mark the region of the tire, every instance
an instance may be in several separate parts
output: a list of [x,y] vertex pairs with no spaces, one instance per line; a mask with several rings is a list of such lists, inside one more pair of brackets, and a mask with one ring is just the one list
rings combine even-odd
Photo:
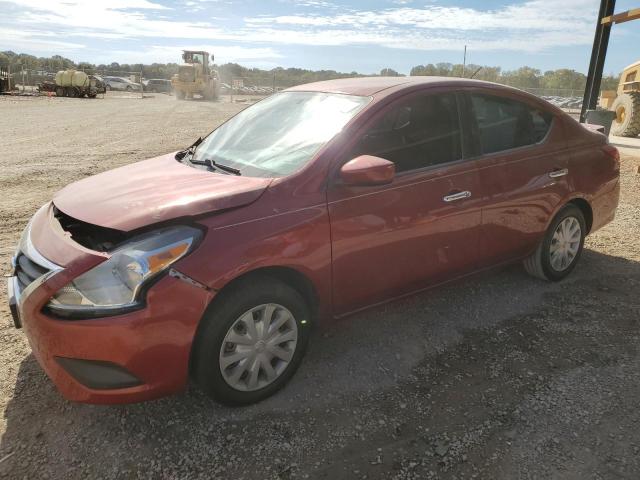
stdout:
[[127,92],[131,92],[132,91],[132,87],[128,85],[127,87],[126,85],[126,90]]
[[611,134],[618,136],[634,137],[640,134],[640,92],[630,92],[622,94],[617,97],[612,105],[611,110],[616,113],[616,117],[613,122],[611,128]]
[[55,92],[57,97],[63,97],[65,92],[63,87],[56,87],[56,88]]
[[[241,281],[227,291],[222,292],[221,296],[205,314],[198,329],[192,353],[192,374],[196,382],[205,393],[218,402],[232,406],[246,405],[258,402],[272,395],[286,384],[300,365],[308,343],[311,324],[310,309],[301,295],[291,287],[277,279],[265,276],[254,276]],[[283,319],[287,322],[271,332],[272,340],[260,336],[262,321],[272,327]],[[271,348],[279,349],[280,354],[287,353],[290,357],[288,363],[271,353]],[[224,374],[220,364],[226,356],[231,361],[241,355],[246,357],[236,362],[225,365]],[[269,346],[274,338],[281,339],[296,336],[296,341],[291,340]],[[246,319],[254,325],[254,338],[262,339],[254,343]],[[234,344],[227,335],[234,335],[245,340]],[[257,370],[255,383],[251,381],[253,370]],[[233,374],[240,374],[238,378],[233,386]],[[274,378],[269,379],[267,365]],[[272,307],[276,310],[265,310]]]
[[[539,245],[534,253],[524,261],[524,267],[529,274],[542,280],[555,281],[561,280],[570,274],[579,260],[583,249],[584,241],[586,234],[586,223],[582,212],[576,205],[568,204],[560,210],[551,223],[542,241]],[[566,220],[572,218],[576,220],[580,228],[579,235],[579,239],[575,242],[568,242],[570,247],[577,242],[577,249],[566,266],[562,268],[558,268],[554,264],[551,251],[554,244],[555,244],[554,235],[560,224]],[[570,221],[566,221],[568,225],[571,225]]]
[[181,100],[182,100],[185,98],[185,94],[184,92],[180,90],[176,90],[175,93],[175,95],[176,99]]

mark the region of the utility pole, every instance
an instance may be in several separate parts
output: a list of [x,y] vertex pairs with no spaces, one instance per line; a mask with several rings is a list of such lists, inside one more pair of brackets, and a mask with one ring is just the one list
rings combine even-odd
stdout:
[[463,65],[462,76],[464,79],[465,75],[466,65],[467,49],[467,45],[465,45],[464,48]]

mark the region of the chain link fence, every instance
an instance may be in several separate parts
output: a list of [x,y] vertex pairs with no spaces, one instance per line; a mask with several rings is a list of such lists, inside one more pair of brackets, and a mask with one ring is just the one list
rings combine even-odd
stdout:
[[[244,102],[255,101],[299,83],[308,83],[304,79],[299,82],[292,82],[290,78],[279,78],[275,72],[253,72],[250,77],[235,76],[224,71],[219,74],[219,96],[221,101]],[[164,80],[165,84],[164,90],[152,89],[159,93],[172,94],[170,83],[171,72],[160,73],[150,70],[145,78],[144,68],[140,71],[125,71],[110,69],[78,69],[90,75],[95,75],[106,84],[106,95],[115,97],[136,98],[143,98],[148,79]],[[0,91],[12,91],[27,94],[36,94],[46,82],[54,85],[56,71],[29,69],[19,65],[0,65]],[[580,89],[526,88],[521,89],[542,98],[571,113],[580,111],[584,91]]]

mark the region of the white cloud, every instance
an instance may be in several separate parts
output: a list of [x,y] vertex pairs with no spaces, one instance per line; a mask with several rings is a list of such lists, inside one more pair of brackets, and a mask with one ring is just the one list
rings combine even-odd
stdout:
[[[52,48],[61,53],[72,52],[84,48],[84,44],[57,40],[58,35],[53,32],[35,32],[28,30],[20,30],[9,28],[0,27],[0,45],[7,46],[10,50],[14,44],[18,44],[23,48],[36,53],[45,53],[50,52]],[[35,38],[35,34],[40,37],[45,37],[40,39]]]
[[[163,38],[205,44],[219,42],[217,58],[227,57],[239,60],[253,59],[280,58],[275,46],[332,46],[365,45],[412,50],[460,50],[466,43],[475,51],[501,51],[540,52],[567,45],[589,45],[592,39],[596,6],[594,0],[531,0],[485,11],[474,8],[452,7],[428,4],[420,8],[402,5],[376,10],[359,10],[340,8],[323,0],[302,0],[298,6],[312,8],[308,14],[248,17],[236,24],[199,13],[194,22],[173,19],[174,11],[150,0],[111,0],[107,1],[79,0],[4,0],[4,4],[20,5],[20,13],[5,23],[12,28],[30,32],[30,36],[20,35],[3,42],[13,49],[42,47],[45,40],[55,49],[57,44],[49,42],[50,32],[59,32],[56,41],[61,49],[83,48],[69,39],[94,38],[134,40],[147,46],[139,51],[160,55],[159,49],[170,49],[173,57],[179,47],[156,47]],[[212,0],[184,0],[178,10],[185,6],[198,9]],[[224,47],[227,42],[234,42],[236,47]],[[141,54],[137,61],[146,61]]]
[[170,46],[154,46],[144,52],[152,61],[161,62],[174,62],[179,63],[180,53],[183,50],[199,50],[211,52],[215,55],[214,61],[217,63],[223,63],[245,61],[262,61],[279,59],[283,56],[272,48],[266,47],[251,47],[220,45],[188,44],[190,45]]
[[558,2],[547,0],[531,0],[523,3],[508,5],[499,9],[485,11],[469,8],[428,5],[422,8],[398,7],[379,10],[350,11],[335,15],[306,14],[301,15],[261,16],[245,18],[246,24],[254,29],[255,34],[274,34],[277,30],[279,39],[301,44],[339,45],[358,44],[370,44],[400,49],[433,50],[459,49],[465,44],[471,45],[474,50],[495,50],[537,52],[560,46],[590,44],[593,35],[594,3],[590,0],[565,0]]
[[431,30],[480,31],[491,30],[518,31],[529,29],[548,31],[566,30],[576,28],[593,28],[593,2],[589,0],[564,0],[560,3],[547,0],[533,0],[520,4],[510,5],[498,10],[481,11],[472,8],[429,6],[422,8],[399,7],[377,11],[364,11],[350,12],[337,15],[293,15],[252,17],[244,19],[250,25],[278,24],[309,26],[343,27],[347,26],[355,28],[406,26]]

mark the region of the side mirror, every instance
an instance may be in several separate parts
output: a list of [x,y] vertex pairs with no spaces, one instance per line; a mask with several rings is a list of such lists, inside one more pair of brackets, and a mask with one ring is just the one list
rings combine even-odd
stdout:
[[341,179],[346,185],[359,186],[370,186],[390,184],[393,180],[395,175],[395,164],[382,158],[369,155],[362,155],[351,160],[342,166],[340,173]]

